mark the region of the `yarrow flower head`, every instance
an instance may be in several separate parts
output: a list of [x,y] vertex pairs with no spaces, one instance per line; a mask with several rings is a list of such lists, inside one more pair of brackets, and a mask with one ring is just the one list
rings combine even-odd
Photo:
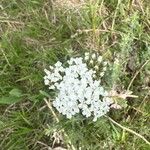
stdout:
[[[100,117],[104,115],[110,110],[110,106],[113,102],[111,98],[109,97],[108,93],[101,84],[100,80],[96,80],[93,78],[96,74],[97,73],[93,69],[89,69],[87,65],[81,57],[76,57],[78,58],[71,58],[71,59],[67,61],[67,65],[65,68],[62,63],[58,61],[54,66],[50,66],[50,70],[45,69],[46,74],[44,78],[45,85],[49,85],[49,89],[55,90],[57,91],[57,95],[54,101],[53,100],[53,105],[57,110],[68,118],[70,119],[73,116],[79,113],[80,113],[87,118],[92,116],[93,118],[94,116],[93,121],[95,121]],[[93,58],[97,57],[93,54]],[[88,54],[86,54],[86,57],[88,57]]]

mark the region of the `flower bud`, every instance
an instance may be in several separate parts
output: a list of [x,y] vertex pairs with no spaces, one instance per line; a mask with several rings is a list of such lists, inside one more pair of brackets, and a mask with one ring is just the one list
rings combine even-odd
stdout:
[[96,76],[97,75],[93,74],[93,78],[96,78]]
[[50,71],[46,69],[44,69],[44,71],[47,75],[50,74]]
[[104,72],[101,72],[100,75],[102,78],[104,76]]
[[96,69],[94,70],[99,70],[99,66],[97,65],[93,67]]
[[49,85],[49,80],[47,79],[44,80],[45,85]]
[[49,66],[49,67],[52,71],[54,68],[53,66]]
[[95,60],[96,58],[96,54],[94,52],[92,55],[92,59]]
[[89,53],[87,52],[86,51],[85,56],[89,56]]
[[108,64],[106,61],[102,64],[105,66]]
[[100,63],[102,62],[102,56],[99,56],[97,60],[99,64]]
[[103,71],[106,71],[107,69],[107,67],[105,67],[104,66]]
[[86,56],[85,57],[86,62],[88,59],[89,61],[89,56],[88,55]]
[[119,60],[116,58],[114,62],[115,64],[119,64]]
[[92,61],[91,59],[89,63],[92,65],[94,63],[93,59]]
[[52,85],[48,88],[52,90],[56,88],[54,87],[56,86]]
[[111,107],[112,108],[117,109],[121,109],[122,107],[120,105],[116,104],[112,104]]

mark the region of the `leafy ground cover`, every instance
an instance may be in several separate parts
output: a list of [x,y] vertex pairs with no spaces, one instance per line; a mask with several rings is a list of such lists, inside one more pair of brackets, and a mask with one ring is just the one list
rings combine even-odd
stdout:
[[[59,61],[65,62],[68,57],[81,55],[85,52],[96,52],[102,55],[112,66],[111,74],[109,74],[105,77],[106,85],[119,93],[130,89],[139,98],[127,98],[127,107],[121,110],[112,111],[107,115],[112,118],[119,124],[135,131],[150,142],[150,128],[149,124],[150,120],[150,106],[149,102],[150,98],[150,5],[148,0],[143,1],[141,0],[84,0],[80,1],[76,0],[9,0],[0,0],[0,150],[30,150],[55,149],[56,147],[67,148],[68,145],[73,145],[74,149],[89,150],[146,150],[150,149],[150,145],[136,135],[129,132],[112,123],[108,118],[102,117],[96,122],[79,117],[69,120],[59,114],[54,110],[59,118],[59,122],[47,106],[43,98],[54,96],[45,86],[43,79],[45,68]],[[114,63],[117,59],[118,63]]]

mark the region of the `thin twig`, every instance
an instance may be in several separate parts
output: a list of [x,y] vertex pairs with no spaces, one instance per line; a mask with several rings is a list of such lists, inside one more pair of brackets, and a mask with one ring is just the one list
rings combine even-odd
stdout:
[[59,120],[57,116],[53,110],[50,102],[48,102],[45,98],[44,100],[46,103],[51,112],[55,119],[58,124]]
[[15,24],[24,25],[24,23],[22,22],[10,20],[0,20],[1,23],[10,23]]
[[138,112],[142,113],[143,114],[147,114],[143,112],[139,109],[143,106],[142,105],[145,101],[149,95],[150,94],[150,90],[149,92],[147,92],[146,96],[144,98],[138,108],[131,107],[136,110],[136,111],[133,117],[132,116],[132,121],[131,119],[130,124],[134,119]]
[[143,140],[149,145],[150,145],[150,142],[146,139],[144,138],[146,137],[144,137],[138,133],[126,127],[125,127],[118,123],[114,120],[111,118],[107,116],[104,116],[107,118],[113,123],[124,130],[125,130],[135,135]]
[[128,86],[127,90],[129,91],[130,88],[133,82],[137,76],[144,67],[147,63],[148,65],[148,63],[150,60],[147,60],[141,67],[135,74]]

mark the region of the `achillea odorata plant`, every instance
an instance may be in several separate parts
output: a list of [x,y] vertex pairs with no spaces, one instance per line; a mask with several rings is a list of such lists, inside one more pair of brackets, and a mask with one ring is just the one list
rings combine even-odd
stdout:
[[93,121],[95,121],[100,117],[104,115],[109,111],[111,107],[116,108],[122,108],[120,107],[113,107],[114,105],[114,101],[109,91],[106,90],[101,81],[102,78],[105,74],[106,69],[107,71],[107,62],[103,60],[102,56],[97,55],[99,54],[94,53],[90,55],[89,53],[85,53],[85,57],[83,59],[82,57],[70,58],[70,60],[68,60],[66,65],[64,65],[60,62],[59,61],[53,66],[49,66],[50,70],[45,69],[46,76],[44,78],[45,85],[48,85],[50,90],[55,90],[57,94],[56,98],[53,102],[53,106],[61,113],[70,119],[71,118],[78,113],[80,113],[84,116],[88,118],[89,117],[94,117]]

